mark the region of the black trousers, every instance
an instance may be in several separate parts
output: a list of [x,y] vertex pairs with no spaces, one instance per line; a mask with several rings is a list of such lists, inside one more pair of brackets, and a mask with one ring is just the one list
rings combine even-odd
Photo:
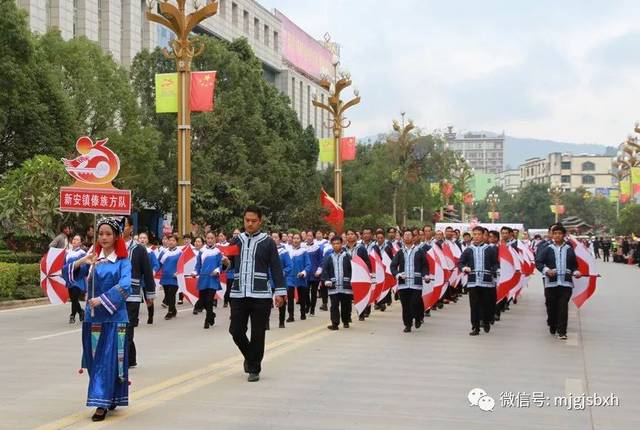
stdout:
[[129,356],[129,365],[132,366],[137,364],[137,354],[136,347],[134,341],[134,329],[138,326],[139,318],[140,302],[126,302],[126,306],[129,320],[129,324],[127,325],[126,334],[127,347]]
[[605,262],[609,262],[610,260],[610,252],[604,251],[603,252],[603,261]]
[[414,320],[416,323],[423,320],[424,316],[424,306],[422,301],[421,290],[405,288],[406,289],[399,289],[398,291],[402,308],[402,319],[405,327],[412,327]]
[[550,328],[555,329],[558,334],[562,335],[566,334],[568,319],[568,306],[572,293],[572,288],[560,286],[558,287],[551,287],[545,288],[545,303],[547,311],[547,322]]
[[298,299],[300,307],[301,316],[307,314],[309,310],[309,302],[310,298],[308,288],[304,287],[287,287],[287,307],[289,316],[292,317],[294,316],[295,299],[295,289],[297,289],[298,295]]
[[212,289],[207,289],[199,291],[200,296],[199,301],[202,307],[206,311],[205,320],[211,324],[213,324],[215,320],[216,315],[213,310],[213,304],[216,291]]
[[496,289],[491,287],[470,287],[468,290],[470,309],[470,316],[471,324],[473,329],[479,329],[481,319],[486,326],[494,320],[496,305]]
[[312,280],[310,281],[309,282],[309,289],[308,287],[309,293],[309,312],[311,313],[315,313],[315,310],[317,302],[319,283],[321,283],[317,280]]
[[347,324],[351,322],[352,303],[353,297],[351,294],[341,293],[337,293],[329,295],[330,301],[330,316],[332,325],[337,326],[340,324],[340,320],[342,320],[343,324]]
[[[264,356],[265,340],[265,332],[273,303],[272,299],[259,299],[247,297],[248,298],[230,298],[230,310],[231,316],[229,332],[245,359],[247,373],[261,373],[261,362]],[[247,338],[247,328],[249,319],[251,322],[251,338]]]
[[77,287],[70,287],[69,290],[69,296],[71,303],[71,316],[74,316],[77,312],[78,316],[82,314],[82,308],[80,304],[80,298],[82,291]]
[[177,314],[176,303],[176,294],[178,290],[178,286],[167,285],[163,287],[165,296],[163,302],[168,306],[169,312],[173,314]]
[[329,295],[328,292],[329,290],[327,286],[323,285],[322,281],[321,283],[320,281],[319,287],[319,291],[322,302],[322,303],[325,307],[328,303],[328,299]]

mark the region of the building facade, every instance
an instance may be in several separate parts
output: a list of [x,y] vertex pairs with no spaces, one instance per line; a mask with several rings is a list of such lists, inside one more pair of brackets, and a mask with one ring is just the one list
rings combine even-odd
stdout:
[[612,174],[611,167],[612,157],[603,155],[555,153],[551,153],[545,158],[535,158],[527,160],[520,166],[521,188],[532,183],[547,184],[551,187],[557,187],[567,191],[574,191],[581,187],[593,193],[599,188],[612,188],[617,186],[617,182]]
[[496,185],[500,187],[504,190],[509,193],[516,193],[520,189],[521,181],[521,174],[520,169],[511,169],[500,172],[496,175]]
[[483,134],[471,133],[467,133],[460,135],[453,131],[453,127],[448,127],[448,131],[443,135],[449,144],[449,148],[463,155],[468,164],[477,171],[496,174],[503,170],[504,150],[504,133],[500,135],[493,137]]
[[[230,41],[242,37],[247,39],[255,54],[262,62],[264,78],[288,96],[302,126],[312,126],[318,138],[331,137],[325,112],[313,106],[312,100],[315,93],[319,101],[328,101],[328,93],[319,86],[322,75],[330,73],[339,49],[330,50],[292,22],[280,11],[269,11],[253,0],[218,0],[218,13],[200,23],[195,32]],[[57,28],[64,39],[83,36],[97,43],[117,61],[128,68],[136,54],[142,50],[168,46],[174,35],[171,31],[146,19],[147,0],[17,0],[17,4],[28,12],[30,29],[36,33],[44,33],[50,29]],[[187,9],[192,8],[192,2],[187,2]]]
[[469,183],[469,190],[473,193],[475,202],[476,201],[484,200],[489,190],[497,185],[496,180],[496,174],[491,173],[480,172],[476,170]]

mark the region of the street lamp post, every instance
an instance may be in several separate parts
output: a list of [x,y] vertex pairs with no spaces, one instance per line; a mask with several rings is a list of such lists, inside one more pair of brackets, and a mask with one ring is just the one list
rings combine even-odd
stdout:
[[[349,72],[344,70],[339,70],[340,63],[335,53],[332,61],[333,69],[333,76],[323,75],[319,85],[330,94],[326,104],[318,101],[317,94],[313,93],[313,105],[325,110],[329,113],[329,117],[327,127],[332,128],[335,148],[335,157],[334,170],[335,180],[334,189],[335,199],[338,205],[342,207],[342,164],[339,141],[342,136],[342,131],[350,126],[351,122],[345,118],[344,114],[346,110],[361,102],[358,89],[354,89],[354,98],[345,103],[340,98],[340,94],[343,90],[352,85],[351,76]],[[330,46],[330,37],[327,33],[325,36],[325,44]]]
[[499,196],[495,191],[492,191],[492,192],[488,194],[486,199],[491,209],[491,223],[494,224],[495,222],[495,215],[497,207],[497,205],[500,201]]
[[555,186],[547,189],[547,190],[551,197],[554,205],[555,207],[555,223],[558,223],[559,219],[559,208],[561,201],[562,190],[559,186]]
[[[166,27],[176,34],[176,38],[170,42],[172,49],[170,53],[166,48],[163,50],[165,57],[175,59],[178,76],[178,110],[177,114],[178,142],[178,218],[178,231],[181,238],[188,233],[191,225],[191,111],[189,107],[189,96],[192,60],[203,52],[204,44],[188,38],[193,29],[203,20],[217,14],[218,2],[214,0],[200,8],[199,0],[193,0],[193,12],[187,14],[185,4],[187,0],[176,0],[176,4],[171,3],[167,0],[159,1],[147,0],[148,9],[146,13],[147,19]],[[159,13],[153,12],[154,7],[157,3]]]

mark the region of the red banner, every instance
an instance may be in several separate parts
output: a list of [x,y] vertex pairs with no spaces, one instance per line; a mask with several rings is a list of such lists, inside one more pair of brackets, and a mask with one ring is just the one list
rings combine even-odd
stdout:
[[201,111],[202,112],[209,112],[213,110],[216,75],[216,71],[211,71],[207,72],[191,72],[190,91],[190,110],[193,112]]
[[77,212],[94,213],[114,215],[131,215],[131,190],[125,190],[98,188],[62,187],[60,190],[60,210],[64,212]]
[[442,193],[444,197],[448,198],[453,192],[453,184],[449,182],[444,182],[442,183],[441,184],[441,193]]
[[329,211],[329,215],[324,218],[326,222],[335,228],[337,233],[341,234],[343,229],[344,223],[344,213],[343,209],[339,206],[333,198],[328,195],[324,189],[321,189],[321,205]]
[[340,139],[340,152],[342,161],[348,161],[355,160],[356,156],[356,142],[355,137],[345,137]]

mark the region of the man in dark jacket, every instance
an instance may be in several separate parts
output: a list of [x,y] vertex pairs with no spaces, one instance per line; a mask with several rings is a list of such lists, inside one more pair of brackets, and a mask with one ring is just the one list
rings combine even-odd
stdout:
[[547,246],[536,260],[537,269],[544,275],[545,301],[547,312],[547,322],[551,335],[557,335],[559,339],[567,339],[566,335],[568,314],[568,306],[573,290],[573,277],[579,278],[581,274],[577,269],[577,261],[573,248],[565,240],[566,230],[562,224],[557,224],[552,227],[552,235],[553,243]]

